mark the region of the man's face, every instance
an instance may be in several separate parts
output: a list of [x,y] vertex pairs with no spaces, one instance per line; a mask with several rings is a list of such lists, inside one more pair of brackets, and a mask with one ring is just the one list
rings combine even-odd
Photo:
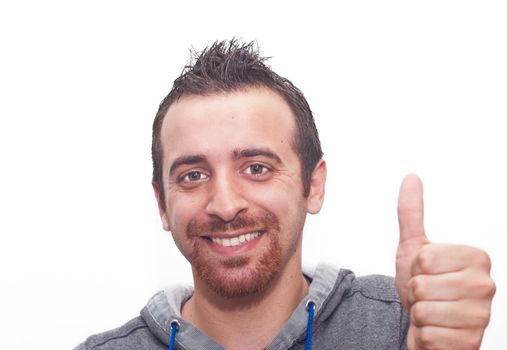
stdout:
[[285,269],[300,269],[301,235],[307,211],[315,211],[308,199],[303,196],[300,162],[292,146],[295,132],[294,116],[288,104],[277,94],[266,88],[249,88],[239,92],[202,96],[184,96],[169,108],[162,126],[161,135],[163,151],[163,178],[166,202],[161,214],[165,230],[170,230],[179,249],[192,265],[196,286],[200,284],[225,297],[236,297],[252,295],[263,290]]

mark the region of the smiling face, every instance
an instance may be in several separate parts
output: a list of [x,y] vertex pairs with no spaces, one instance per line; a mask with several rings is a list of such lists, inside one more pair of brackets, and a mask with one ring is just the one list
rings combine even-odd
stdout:
[[302,230],[307,212],[316,213],[322,204],[326,165],[322,161],[317,165],[309,196],[303,196],[300,162],[293,148],[295,129],[294,115],[282,97],[267,88],[248,88],[237,92],[202,96],[190,95],[184,96],[170,107],[163,122],[161,133],[163,156],[163,184],[165,193],[165,206],[159,202],[159,206],[164,228],[170,230],[179,249],[192,265],[196,287],[201,285],[224,297],[238,297],[251,295],[263,291],[282,273],[295,273],[300,270]]

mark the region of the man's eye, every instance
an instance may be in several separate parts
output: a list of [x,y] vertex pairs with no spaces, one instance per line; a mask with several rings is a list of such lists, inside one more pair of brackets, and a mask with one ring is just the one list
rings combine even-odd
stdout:
[[269,170],[266,166],[259,164],[253,164],[249,166],[248,166],[246,170],[247,173],[251,175],[261,175],[265,173]]
[[181,178],[183,182],[197,182],[202,181],[207,179],[208,177],[207,175],[202,173],[203,172],[196,171],[192,171],[188,173],[187,173]]

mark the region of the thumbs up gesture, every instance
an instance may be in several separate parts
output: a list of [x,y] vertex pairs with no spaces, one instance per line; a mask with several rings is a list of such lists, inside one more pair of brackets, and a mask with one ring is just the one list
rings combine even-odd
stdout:
[[436,244],[430,242],[426,236],[423,223],[424,210],[423,205],[422,183],[416,175],[406,175],[400,189],[398,211],[400,238],[396,260],[396,287],[404,308],[410,318],[410,325],[407,342],[409,350],[436,349],[479,349],[484,331],[489,321],[492,298],[495,292],[495,285],[489,274],[491,265],[489,257],[484,251],[469,246]]

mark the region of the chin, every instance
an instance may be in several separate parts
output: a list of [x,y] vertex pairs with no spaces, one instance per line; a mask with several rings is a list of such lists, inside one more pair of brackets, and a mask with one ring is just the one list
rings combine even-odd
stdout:
[[241,298],[254,296],[264,292],[269,288],[279,275],[282,268],[282,254],[280,245],[277,238],[273,238],[268,247],[260,256],[252,257],[230,257],[218,260],[203,256],[202,250],[194,249],[191,255],[190,260],[194,270],[207,287],[219,296],[225,298]]

